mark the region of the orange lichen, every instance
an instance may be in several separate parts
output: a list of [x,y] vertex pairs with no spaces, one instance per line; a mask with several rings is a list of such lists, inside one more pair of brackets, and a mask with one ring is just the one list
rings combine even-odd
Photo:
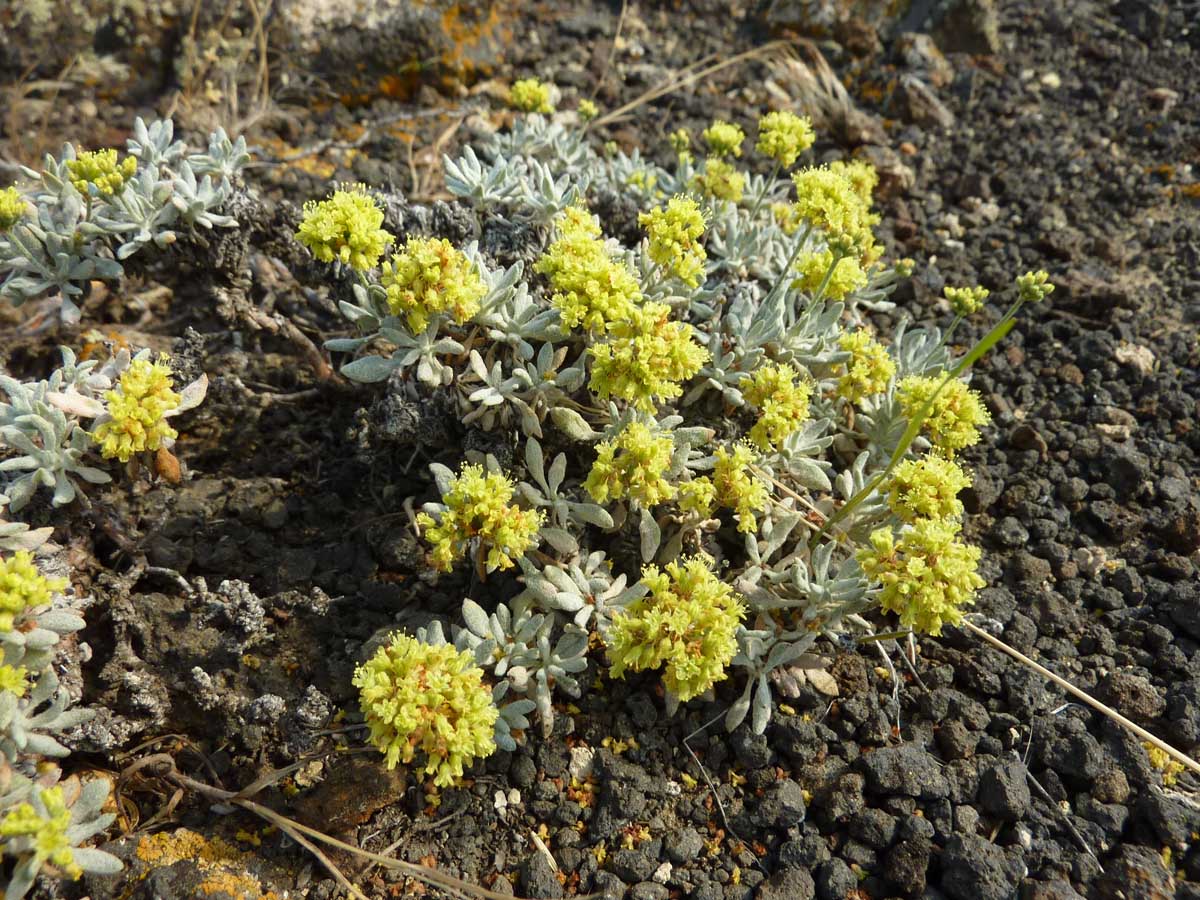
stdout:
[[204,876],[196,889],[200,897],[225,895],[245,900],[280,900],[273,891],[264,891],[257,877],[243,870],[255,855],[240,850],[219,837],[207,838],[186,828],[182,828],[170,833],[163,832],[143,837],[139,842],[135,851],[136,858],[147,866],[142,878],[157,869],[170,866],[182,861],[191,861]]

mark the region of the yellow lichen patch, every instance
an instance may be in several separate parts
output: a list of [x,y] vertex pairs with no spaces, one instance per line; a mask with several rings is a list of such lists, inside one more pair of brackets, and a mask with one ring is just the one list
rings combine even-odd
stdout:
[[146,866],[145,875],[157,869],[170,866],[181,861],[191,861],[204,876],[196,888],[199,898],[223,894],[245,900],[278,900],[278,895],[271,891],[264,891],[257,877],[245,871],[246,865],[255,857],[218,837],[207,838],[186,828],[182,828],[170,833],[164,832],[142,837],[135,851],[135,858]]

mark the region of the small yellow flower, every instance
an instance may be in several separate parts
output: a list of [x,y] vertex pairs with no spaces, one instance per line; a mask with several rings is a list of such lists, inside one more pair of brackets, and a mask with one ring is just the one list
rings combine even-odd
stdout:
[[510,92],[510,102],[513,107],[523,112],[549,114],[554,112],[554,107],[551,101],[551,86],[534,78],[517,80],[512,86]]
[[681,383],[695,375],[710,356],[708,351],[693,340],[692,326],[671,319],[669,305],[656,303],[647,303],[634,311],[629,321],[612,324],[610,341],[593,346],[590,350],[593,360],[590,388],[602,400],[612,397],[626,401],[642,411],[653,412],[657,401],[671,399],[682,394]]
[[855,159],[848,161],[836,160],[829,163],[830,171],[846,178],[850,183],[859,199],[868,207],[872,202],[874,190],[877,186],[879,178],[874,166],[867,162]]
[[801,223],[795,204],[778,201],[770,204],[770,210],[776,225],[787,235],[792,235],[797,232]]
[[800,428],[809,417],[809,403],[813,387],[792,364],[780,365],[769,363],[759,366],[741,388],[746,400],[760,410],[761,414],[749,433],[751,441],[764,451],[780,448],[787,437]]
[[0,233],[6,232],[19,222],[27,213],[28,208],[23,198],[17,188],[11,186],[0,191]]
[[872,338],[866,330],[842,333],[839,339],[839,347],[850,354],[845,373],[838,381],[837,394],[854,404],[865,398],[885,391],[896,370],[895,364],[884,347]]
[[933,446],[949,457],[962,448],[978,443],[979,428],[990,423],[990,416],[983,404],[981,395],[958,379],[952,378],[942,387],[943,377],[909,376],[897,384],[897,395],[903,414],[911,420],[937,392],[923,424]]
[[610,675],[621,678],[626,670],[641,671],[665,667],[663,681],[668,690],[684,702],[704,692],[727,676],[726,669],[737,650],[736,629],[745,615],[745,609],[730,586],[719,580],[710,569],[711,558],[695,556],[667,564],[664,571],[653,565],[643,568],[642,582],[649,588],[649,594],[633,603],[614,618],[609,641]]
[[716,450],[712,479],[716,495],[716,502],[721,506],[733,509],[738,517],[738,532],[751,533],[757,530],[757,521],[754,513],[765,509],[769,501],[769,494],[766,484],[749,470],[756,456],[749,446],[740,443],[732,445],[732,453],[722,446]]
[[101,455],[107,459],[116,458],[125,463],[136,453],[158,450],[164,442],[176,438],[178,433],[168,424],[166,415],[180,406],[181,398],[173,389],[171,372],[164,356],[156,363],[146,359],[133,360],[122,374],[116,389],[105,392],[108,418],[97,425],[91,433],[93,441],[100,446]]
[[693,158],[690,150],[691,138],[690,133],[684,128],[678,128],[669,135],[668,141],[681,163],[687,162],[691,162]]
[[1017,284],[1020,300],[1024,302],[1040,302],[1055,290],[1054,285],[1049,283],[1049,274],[1043,270],[1028,272],[1018,277]]
[[854,182],[846,175],[826,165],[801,169],[792,176],[797,195],[796,210],[801,220],[824,231],[828,240],[839,238],[850,243],[863,254],[863,264],[870,263],[866,252],[874,248],[874,238],[871,229],[877,219],[870,211],[869,202],[864,200]]
[[410,763],[418,749],[426,755],[424,773],[434,776],[434,785],[448,788],[463,777],[464,767],[495,752],[494,727],[499,713],[483,680],[483,670],[476,666],[470,651],[458,651],[451,645],[432,646],[399,632],[353,675],[353,684],[360,690],[360,703],[369,732],[369,739],[385,756],[385,763],[390,770],[399,762]]
[[653,261],[691,287],[696,288],[703,278],[706,253],[699,241],[705,227],[704,217],[697,203],[689,197],[678,195],[669,200],[666,206],[639,215],[639,224],[647,230],[649,240],[647,253]]
[[802,290],[814,296],[828,273],[829,279],[825,286],[824,297],[834,301],[839,301],[867,284],[868,280],[857,259],[852,256],[839,257],[831,275],[829,273],[830,267],[834,265],[835,256],[831,250],[827,249],[819,252],[807,254],[798,261],[795,268],[800,276],[793,281],[793,288]]
[[383,229],[384,213],[360,184],[350,190],[338,190],[325,200],[305,202],[303,209],[303,219],[295,237],[320,261],[329,263],[336,260],[358,271],[367,271],[375,267],[386,249],[394,243],[395,237]]
[[418,514],[417,523],[425,532],[425,539],[433,546],[432,561],[434,567],[442,571],[450,571],[455,560],[465,557],[469,543],[477,538],[482,546],[488,549],[486,565],[488,571],[512,568],[516,560],[538,544],[538,533],[546,516],[541,510],[524,510],[510,503],[515,487],[509,479],[498,473],[484,473],[482,466],[465,464],[442,501],[447,508],[440,513],[440,521],[423,512]]
[[674,451],[674,444],[670,435],[655,434],[644,423],[633,421],[626,425],[614,440],[597,444],[597,456],[584,486],[597,503],[605,503],[612,499],[628,498],[648,508],[675,497],[675,487],[664,478],[670,468]]
[[71,183],[80,194],[87,196],[92,193],[105,197],[111,197],[122,192],[126,183],[136,175],[137,165],[136,157],[128,156],[119,162],[117,149],[109,148],[96,151],[87,151],[79,153],[76,159],[66,161],[66,165],[71,177]]
[[702,136],[713,156],[721,158],[729,156],[740,157],[742,152],[741,147],[745,139],[745,133],[738,125],[719,120],[715,120],[710,127],[703,132]]
[[921,519],[903,529],[898,540],[890,528],[878,529],[870,535],[870,546],[859,550],[856,556],[868,578],[881,583],[880,604],[884,610],[899,615],[901,625],[932,635],[939,635],[944,624],[957,624],[962,618],[961,608],[971,604],[974,592],[986,584],[976,572],[981,550],[958,541],[958,525],[950,521]]
[[12,632],[16,620],[28,610],[50,605],[52,594],[65,589],[68,583],[66,578],[47,578],[41,575],[34,563],[33,553],[27,551],[19,551],[7,558],[0,557],[0,632]]
[[596,104],[590,99],[584,99],[579,101],[577,111],[581,121],[588,122],[596,118],[599,114],[599,110]]
[[387,303],[393,315],[405,317],[410,328],[416,335],[424,332],[432,315],[446,313],[458,324],[463,324],[478,312],[481,300],[486,293],[486,286],[473,263],[446,239],[410,237],[402,251],[382,264],[380,281],[387,293]]
[[784,168],[790,168],[795,162],[799,155],[809,149],[815,141],[815,134],[810,120],[787,111],[770,112],[761,117],[758,123],[759,137],[756,146],[757,151],[775,160]]
[[949,302],[956,315],[965,317],[973,314],[981,309],[984,302],[990,293],[985,287],[956,287],[946,286],[943,292],[945,297]]
[[35,870],[47,862],[59,869],[69,878],[73,880],[80,878],[84,872],[74,859],[72,846],[67,834],[71,824],[71,815],[63,796],[62,788],[58,786],[41,790],[38,796],[41,804],[45,811],[45,816],[30,803],[22,803],[9,811],[0,822],[0,838],[33,838]]
[[744,193],[745,175],[728,162],[715,156],[711,156],[706,159],[703,171],[694,176],[693,185],[704,194],[719,199],[726,200],[736,203],[741,201]]
[[711,480],[706,476],[701,476],[684,482],[678,486],[678,504],[681,511],[693,514],[704,520],[711,516],[716,500],[716,490]]
[[18,697],[24,697],[29,687],[27,667],[16,667],[6,664],[0,664],[0,690],[14,695]]
[[971,478],[954,461],[938,455],[928,455],[920,458],[904,460],[894,470],[890,481],[888,503],[893,512],[904,521],[912,522],[919,518],[943,519],[960,517],[964,508],[957,495],[971,484]]

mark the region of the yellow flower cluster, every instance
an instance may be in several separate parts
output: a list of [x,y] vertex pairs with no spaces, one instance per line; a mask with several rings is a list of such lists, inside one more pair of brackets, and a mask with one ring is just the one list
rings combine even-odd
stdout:
[[0,664],[0,691],[10,693],[18,697],[24,697],[29,687],[27,667],[15,667],[8,664]]
[[981,395],[956,378],[950,379],[938,393],[944,379],[940,376],[910,376],[901,380],[897,386],[897,395],[903,414],[911,420],[937,392],[923,424],[934,447],[948,457],[956,452],[979,441],[979,428],[990,423],[990,416],[983,404]]
[[971,315],[980,310],[990,293],[985,287],[957,287],[945,286],[943,293],[955,314],[963,317]]
[[554,291],[550,301],[559,311],[565,328],[581,327],[594,334],[602,334],[615,324],[632,319],[643,297],[637,280],[625,264],[612,258],[600,237],[601,231],[596,218],[584,209],[572,207],[565,210],[556,221],[558,237],[534,266],[536,271],[547,276]]
[[746,611],[730,586],[720,581],[709,568],[712,560],[703,556],[694,556],[678,562],[668,563],[664,572],[655,566],[644,567],[642,581],[649,589],[649,595],[638,600],[614,618],[609,640],[610,674],[621,678],[626,670],[643,671],[665,666],[664,683],[668,690],[684,702],[704,692],[726,677],[726,670],[736,651],[736,630]]
[[798,429],[809,418],[809,404],[812,393],[812,386],[793,365],[764,364],[759,366],[741,388],[746,400],[762,412],[750,432],[750,440],[764,451],[781,447],[784,440]]
[[816,139],[810,118],[802,117],[788,111],[777,111],[768,113],[760,118],[758,124],[759,137],[756,146],[757,151],[775,160],[784,168],[790,168],[801,154],[810,148]]
[[596,103],[589,99],[584,99],[579,101],[577,108],[578,114],[582,122],[588,122],[596,118],[599,114],[599,109]]
[[134,454],[150,450],[158,450],[166,440],[173,440],[178,434],[168,423],[165,415],[180,406],[181,396],[173,390],[171,371],[163,356],[157,363],[146,359],[133,360],[121,375],[116,389],[105,392],[108,419],[99,423],[91,433],[92,440],[99,445],[101,454],[106,459],[116,458],[126,463]]
[[513,482],[500,473],[484,473],[482,466],[465,464],[442,500],[447,509],[440,513],[440,522],[425,512],[417,514],[417,525],[425,530],[426,540],[433,546],[432,561],[434,567],[442,571],[449,571],[456,560],[465,556],[470,541],[477,538],[482,546],[488,548],[486,560],[487,571],[511,568],[516,560],[538,544],[538,532],[546,517],[541,510],[523,510],[510,503],[514,490]]
[[801,220],[794,203],[779,202],[771,203],[770,208],[773,219],[778,227],[787,235],[794,235],[800,226]]
[[295,237],[320,261],[329,263],[336,260],[358,271],[366,271],[375,267],[385,250],[394,243],[395,237],[383,228],[384,214],[362,185],[349,190],[338,190],[325,200],[305,202],[303,209],[303,219]]
[[939,635],[944,624],[957,624],[962,618],[961,608],[971,604],[974,592],[986,584],[976,572],[981,550],[958,540],[958,524],[947,520],[921,519],[902,529],[898,540],[890,528],[881,528],[871,533],[869,546],[858,550],[856,557],[868,578],[881,583],[880,604],[884,610],[898,615],[902,625],[933,635]]
[[715,120],[710,127],[703,131],[702,136],[712,155],[721,158],[729,156],[740,157],[742,152],[741,146],[745,139],[745,133],[738,125],[719,120]]
[[[824,297],[839,302],[852,292],[866,286],[868,279],[858,260],[851,256],[839,258],[826,286]],[[827,249],[819,252],[807,254],[798,261],[795,267],[799,274],[791,286],[814,296],[836,260],[832,250]]]
[[691,325],[671,320],[669,305],[649,303],[635,309],[629,321],[612,323],[610,341],[592,347],[593,367],[589,387],[602,400],[614,397],[630,403],[639,410],[653,413],[657,401],[674,398],[682,393],[681,383],[692,377],[710,357],[707,350],[692,340]]
[[872,228],[879,218],[870,212],[870,200],[862,196],[862,184],[856,182],[850,174],[849,164],[844,164],[840,171],[828,166],[807,167],[792,175],[797,194],[796,211],[801,220],[824,231],[828,241],[850,244],[861,257],[863,265],[869,265],[877,256]]
[[1017,284],[1019,297],[1022,302],[1040,302],[1055,290],[1054,285],[1049,283],[1049,274],[1043,270],[1026,272],[1017,278]]
[[551,86],[534,78],[519,80],[513,83],[510,92],[510,101],[513,107],[524,112],[549,114],[555,112],[551,99]]
[[678,504],[681,511],[694,514],[702,519],[710,517],[716,500],[716,488],[708,477],[698,477],[682,483],[678,488]]
[[751,447],[740,443],[732,445],[732,453],[723,447],[716,449],[712,480],[715,491],[716,502],[721,506],[733,509],[738,518],[738,532],[751,533],[757,530],[757,521],[754,513],[765,509],[769,501],[769,493],[766,484],[749,470],[756,457]]
[[33,554],[28,551],[18,551],[7,559],[0,557],[0,632],[12,632],[15,620],[28,610],[50,605],[52,593],[64,590],[69,582],[64,578],[47,578],[41,575],[33,561]]
[[705,227],[704,217],[697,203],[688,196],[677,195],[669,200],[666,206],[639,215],[639,223],[648,233],[648,254],[653,261],[691,287],[697,287],[703,278],[706,253],[699,241]]
[[675,151],[680,162],[691,162],[693,158],[690,149],[691,138],[689,132],[684,128],[678,128],[669,135],[668,140],[671,147]]
[[673,497],[676,489],[664,477],[670,468],[675,445],[670,435],[657,435],[645,424],[634,421],[626,425],[613,441],[600,442],[597,446],[597,456],[584,486],[597,503],[604,503],[612,499],[628,498],[645,507],[652,507]]
[[935,453],[918,458],[905,460],[896,466],[891,477],[888,496],[889,508],[905,522],[913,522],[919,518],[954,519],[960,517],[964,509],[957,495],[971,484],[971,477],[954,461]]
[[96,151],[86,151],[78,154],[76,159],[66,161],[71,183],[80,194],[88,196],[92,187],[97,195],[111,197],[122,192],[127,182],[135,176],[137,168],[137,159],[130,155],[119,162],[117,149],[109,148]]
[[839,337],[839,347],[851,355],[846,365],[846,371],[838,381],[837,394],[854,404],[869,396],[882,393],[895,373],[896,367],[885,347],[873,339],[866,330],[846,332]]
[[693,186],[704,194],[719,199],[726,200],[736,203],[741,201],[744,193],[745,175],[728,162],[713,156],[706,158],[703,171],[694,176]]
[[39,799],[46,812],[44,817],[31,803],[22,803],[9,811],[0,822],[0,838],[10,839],[19,837],[32,838],[37,869],[48,862],[73,880],[82,877],[83,871],[75,861],[72,846],[67,834],[71,824],[71,815],[64,798],[62,788],[56,786],[40,790]]
[[19,222],[27,214],[27,205],[16,187],[11,186],[0,191],[0,233],[6,232]]
[[463,324],[479,311],[481,298],[486,294],[486,285],[472,262],[446,239],[409,237],[403,250],[382,264],[380,282],[386,291],[388,307],[395,316],[404,316],[411,330],[418,335],[424,331],[433,315],[446,313],[458,324]]
[[[855,193],[864,204],[869,207],[873,200],[874,191],[878,184],[878,173],[872,165],[862,160],[854,159],[849,161],[835,160],[829,163],[830,171],[847,179],[850,183]],[[877,216],[874,221],[878,221]]]
[[398,762],[410,763],[418,749],[426,755],[424,773],[434,776],[435,785],[448,788],[463,777],[464,767],[495,752],[494,727],[499,714],[483,681],[483,670],[474,665],[470,651],[458,651],[451,645],[434,646],[403,634],[395,634],[390,643],[381,647],[368,662],[356,669],[352,683],[360,690],[360,704],[369,732],[369,740],[384,754],[387,768],[394,768]]

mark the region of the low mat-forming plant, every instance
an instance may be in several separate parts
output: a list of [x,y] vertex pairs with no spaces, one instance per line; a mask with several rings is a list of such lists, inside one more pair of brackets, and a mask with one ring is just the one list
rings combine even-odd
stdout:
[[[946,290],[956,318],[949,332],[903,324],[890,337],[873,333],[867,314],[893,308],[886,298],[912,262],[885,265],[873,233],[875,172],[862,161],[799,165],[815,139],[808,119],[783,111],[762,116],[755,151],[769,160],[770,176],[752,176],[738,168],[747,138],[739,126],[717,121],[702,134],[700,163],[686,131],[672,134],[675,164],[665,168],[609,146],[597,150],[571,113],[553,115],[547,86],[526,82],[514,87],[513,103],[524,112],[508,130],[446,162],[447,187],[479,215],[526,224],[545,237],[535,265],[499,268],[473,243],[457,249],[441,238],[410,235],[398,253],[367,187],[349,187],[308,205],[298,236],[319,257],[354,272],[353,295],[339,304],[360,335],[328,342],[328,349],[353,355],[340,370],[353,380],[451,389],[463,421],[516,446],[510,468],[477,453],[431,466],[440,498],[415,519],[437,569],[470,564],[477,584],[494,570],[518,566],[524,589],[489,612],[469,598],[453,640],[493,681],[475,690],[519,697],[496,715],[497,746],[511,747],[535,709],[545,735],[552,729],[555,691],[577,697],[590,651],[607,661],[610,676],[661,669],[669,710],[730,680],[737,686],[725,725],[765,730],[773,709],[772,682],[792,669],[823,664],[812,652],[818,638],[855,628],[869,609],[897,616],[901,628],[935,635],[960,619],[982,581],[976,570],[980,551],[962,541],[960,492],[971,478],[954,460],[990,418],[966,379],[969,366],[1006,333],[1020,307],[1050,292],[1043,272],[1021,276],[1012,305],[984,341],[956,360],[948,339],[962,317],[979,312],[989,292],[973,286]],[[634,199],[645,238],[635,246],[621,245],[587,207],[591,197],[616,194]],[[349,198],[359,223],[313,235]],[[386,647],[360,670],[359,680],[386,662]],[[372,737],[393,763],[395,738],[382,739]],[[642,568],[620,551],[631,537]],[[363,695],[369,722],[379,697]],[[547,467],[546,446],[563,447]]]

